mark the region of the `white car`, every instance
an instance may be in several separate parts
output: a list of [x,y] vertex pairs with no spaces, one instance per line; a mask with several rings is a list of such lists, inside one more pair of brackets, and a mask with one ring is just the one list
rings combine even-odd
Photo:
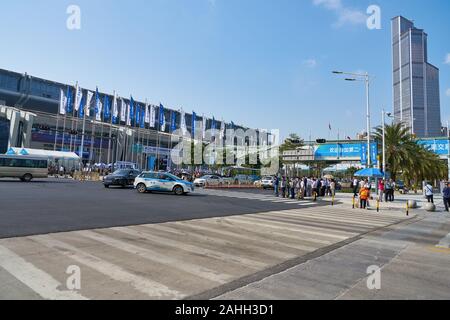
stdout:
[[274,187],[274,177],[266,176],[267,177],[263,177],[261,181],[261,187],[265,189],[275,188]]
[[153,192],[151,191],[162,192],[171,192],[177,195],[181,195],[189,193],[194,192],[194,185],[187,181],[181,179],[169,173],[144,172],[136,178],[134,184],[135,189],[140,193]]
[[194,180],[194,185],[199,187],[212,186],[219,186],[223,184],[223,179],[220,177],[216,175],[207,175],[202,177]]

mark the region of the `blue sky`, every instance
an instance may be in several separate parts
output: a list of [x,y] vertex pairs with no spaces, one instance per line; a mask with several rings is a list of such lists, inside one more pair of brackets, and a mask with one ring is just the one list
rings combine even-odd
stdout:
[[[14,1],[2,1],[0,67],[62,82],[75,83],[87,88],[98,86],[101,91],[108,92],[115,90],[122,96],[132,95],[142,101],[146,99],[155,104],[161,102],[167,107],[192,111],[256,128],[280,129],[283,135],[295,132],[306,138],[329,137],[328,124],[333,126],[331,137],[336,139],[338,128],[342,136],[353,136],[365,128],[365,100],[363,83],[347,83],[331,74],[331,70],[367,71],[375,76],[371,96],[373,125],[380,123],[382,106],[391,109],[392,97],[390,18],[400,14],[415,21],[417,27],[424,28],[429,35],[429,61],[441,69],[441,102],[443,121],[450,119],[450,59],[450,2],[446,0],[378,0],[132,0],[128,1],[86,0],[18,0]],[[382,12],[382,30],[368,30],[364,17],[367,7],[373,4],[380,5]],[[67,8],[71,3],[81,7],[81,30],[71,31],[66,28]]]

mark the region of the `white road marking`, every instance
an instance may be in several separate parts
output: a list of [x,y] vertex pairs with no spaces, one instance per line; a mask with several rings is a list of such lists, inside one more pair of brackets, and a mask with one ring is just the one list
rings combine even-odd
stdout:
[[165,285],[141,276],[133,274],[114,264],[108,262],[95,256],[85,252],[73,246],[58,240],[51,236],[45,235],[47,236],[34,236],[29,238],[44,246],[58,250],[62,254],[103,274],[117,281],[128,283],[137,290],[153,298],[166,299],[181,299],[186,296],[175,290],[170,289]]
[[32,290],[44,299],[53,300],[87,300],[87,298],[75,291],[64,290],[60,290],[63,286],[61,283],[45,272],[39,269],[16,254],[12,251],[3,246],[0,246],[0,266],[21,282]]

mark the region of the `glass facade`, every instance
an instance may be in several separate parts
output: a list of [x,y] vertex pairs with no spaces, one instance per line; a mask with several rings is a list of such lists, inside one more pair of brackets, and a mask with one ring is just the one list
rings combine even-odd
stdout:
[[8,143],[10,132],[10,121],[4,118],[0,118],[0,154],[5,154],[7,151],[8,147]]
[[393,56],[393,94],[394,116],[397,123],[403,123],[418,137],[437,137],[441,135],[441,123],[439,89],[439,70],[435,67],[428,63],[427,50],[427,35],[423,30],[415,28],[413,22],[401,17],[395,17],[392,22]]

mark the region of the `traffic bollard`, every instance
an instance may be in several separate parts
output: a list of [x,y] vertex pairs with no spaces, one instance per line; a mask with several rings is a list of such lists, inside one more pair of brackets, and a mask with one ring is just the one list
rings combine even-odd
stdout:
[[380,200],[378,197],[377,202],[377,213],[381,212],[380,211]]
[[410,203],[406,202],[406,216],[409,216],[409,204]]
[[353,196],[352,201],[352,209],[355,209],[355,196]]

